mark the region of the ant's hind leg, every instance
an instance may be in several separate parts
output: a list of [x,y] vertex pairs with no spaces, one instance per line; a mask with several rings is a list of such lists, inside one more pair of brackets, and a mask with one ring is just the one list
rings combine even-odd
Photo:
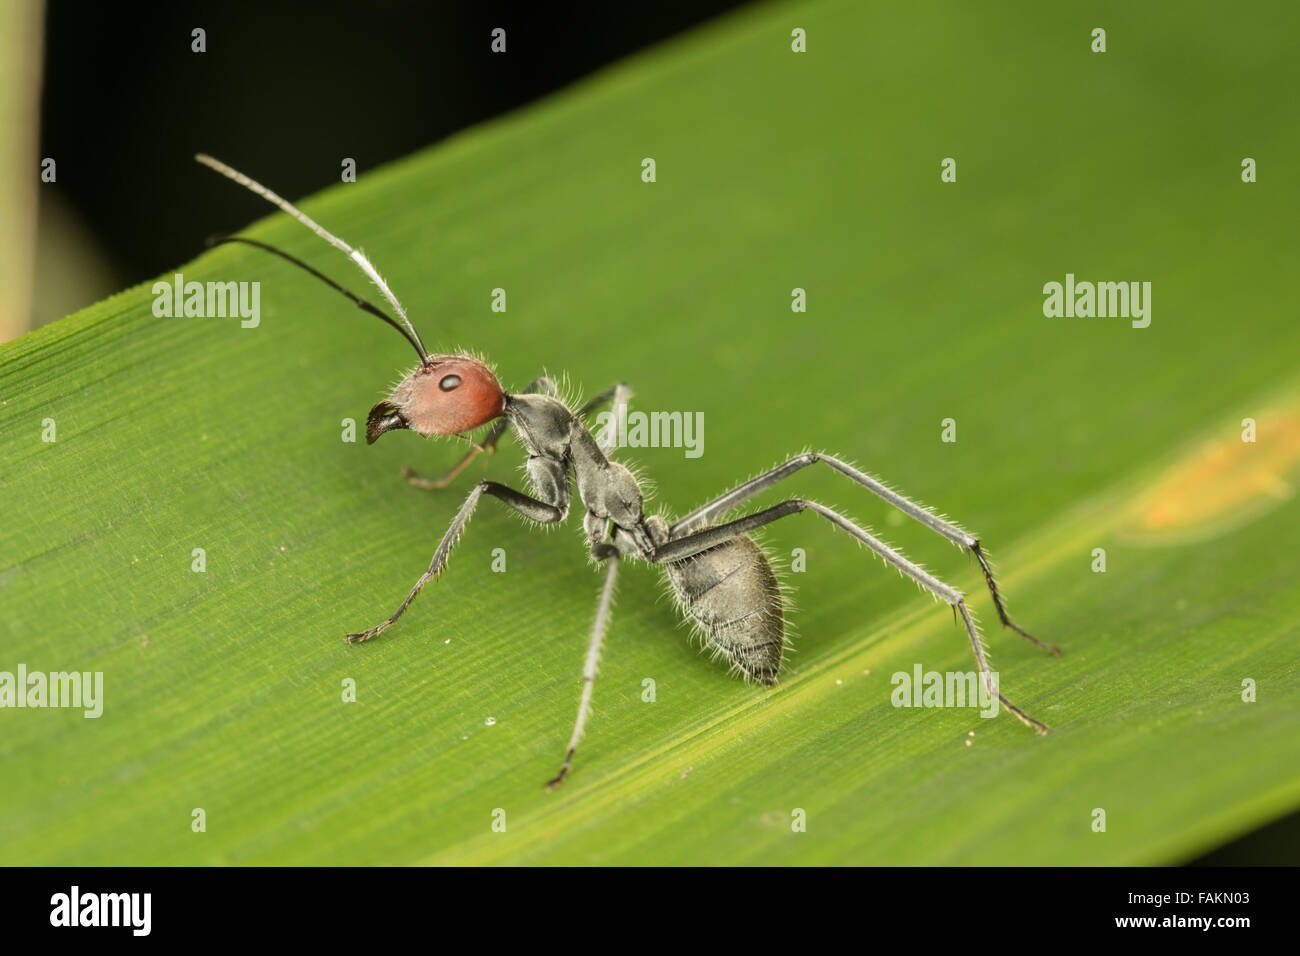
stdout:
[[912,501],[876,479],[845,462],[830,455],[817,452],[805,452],[713,499],[677,521],[669,531],[674,537],[706,527],[724,514],[804,468],[820,462],[846,476],[905,514],[973,554],[979,563],[1001,623],[1035,645],[1060,657],[1060,648],[1039,640],[1010,620],[990,565],[977,537],[922,505]]
[[1049,651],[1057,657],[1061,656],[1061,649],[1055,645],[1040,640],[1035,637],[1010,620],[1005,608],[989,562],[978,541],[969,547],[979,563],[989,591],[999,618],[1003,626],[1012,630],[1036,646]]
[[961,593],[945,584],[846,517],[819,503],[805,499],[790,499],[759,512],[722,524],[685,534],[657,547],[649,559],[653,564],[682,560],[785,517],[808,510],[818,514],[865,545],[888,563],[939,599],[953,606],[964,623],[978,667],[982,683],[992,699],[996,697],[1003,708],[1040,734],[1047,733],[1048,727],[1029,716],[1001,695],[991,673],[979,631]]
[[607,627],[619,561],[617,549],[599,552],[609,562],[599,600],[590,638],[583,671],[583,687],[577,717],[562,766],[557,776],[547,783],[547,789],[552,789],[562,783],[570,769],[571,763],[590,711],[590,706],[604,634]]

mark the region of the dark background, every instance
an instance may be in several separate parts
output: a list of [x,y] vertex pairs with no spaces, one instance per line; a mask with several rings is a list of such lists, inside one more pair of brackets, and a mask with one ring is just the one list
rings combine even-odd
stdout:
[[[258,197],[238,195],[191,159],[196,151],[210,152],[294,200],[338,181],[343,157],[356,158],[359,175],[463,129],[544,96],[602,67],[736,6],[739,0],[657,0],[653,4],[565,3],[454,3],[352,2],[90,3],[54,0],[47,7],[45,72],[41,114],[41,155],[57,158],[59,188],[101,250],[119,289],[152,277],[198,254],[207,235],[242,225],[268,211]],[[490,33],[497,26],[507,30],[507,53],[490,52]],[[191,30],[206,29],[207,53],[191,53]]]

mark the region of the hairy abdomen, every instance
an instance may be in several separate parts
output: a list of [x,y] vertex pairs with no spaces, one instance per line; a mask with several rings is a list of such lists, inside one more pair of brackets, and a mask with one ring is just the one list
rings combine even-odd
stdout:
[[769,685],[776,680],[782,663],[785,638],[784,610],[780,587],[767,556],[751,537],[741,536],[694,556],[664,566],[684,610],[698,626],[709,648],[726,659],[750,678]]

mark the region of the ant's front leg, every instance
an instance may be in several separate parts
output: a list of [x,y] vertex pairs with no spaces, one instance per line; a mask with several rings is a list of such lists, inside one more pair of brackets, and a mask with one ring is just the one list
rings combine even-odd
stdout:
[[394,624],[430,580],[441,575],[446,566],[450,552],[476,509],[480,497],[484,494],[493,496],[529,519],[542,523],[554,523],[564,520],[566,509],[547,503],[495,482],[483,480],[472,490],[444,535],[427,570],[420,578],[397,610],[383,622],[362,632],[346,634],[347,643],[365,641],[381,633]]
[[500,439],[508,427],[508,421],[503,417],[493,427],[488,436],[481,445],[477,444],[455,465],[440,478],[432,479],[420,476],[408,465],[404,465],[401,472],[411,485],[426,490],[435,490],[445,488],[481,453],[486,452],[489,456],[493,455]]

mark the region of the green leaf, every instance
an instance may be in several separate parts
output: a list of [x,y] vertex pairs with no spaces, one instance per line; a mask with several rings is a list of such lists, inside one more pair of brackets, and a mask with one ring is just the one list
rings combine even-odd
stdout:
[[[372,447],[341,441],[343,419],[363,420],[413,358],[400,338],[288,264],[248,248],[222,247],[176,269],[189,281],[260,281],[261,321],[155,317],[149,282],[1,348],[0,670],[102,671],[103,717],[66,709],[0,710],[0,864],[472,863],[1178,863],[1300,807],[1300,692],[1297,674],[1300,383],[1293,280],[1300,130],[1279,107],[1300,78],[1280,7],[1225,21],[1211,5],[1112,12],[1107,54],[1090,53],[1090,23],[1024,2],[1000,10],[949,2],[936,14],[820,2],[749,9],[625,63],[547,101],[302,202],[304,211],[372,256],[432,348],[478,350],[516,390],[544,369],[587,396],[620,379],[637,387],[633,409],[704,413],[704,455],[650,447],[621,453],[659,486],[652,507],[679,514],[806,446],[838,453],[977,530],[996,559],[1014,618],[1066,652],[1057,660],[994,626],[987,635],[1005,695],[1053,728],[1040,738],[1006,715],[891,706],[895,672],[973,670],[968,644],[948,612],[812,514],[777,523],[762,538],[782,567],[802,547],[808,569],[791,574],[795,652],[777,689],[748,687],[694,649],[653,568],[624,566],[590,721],[569,782],[548,794],[575,713],[600,571],[587,562],[576,516],[562,533],[542,533],[485,501],[441,579],[379,640],[348,647],[342,635],[382,620],[406,594],[482,466],[476,463],[452,489],[429,494],[400,480],[404,463],[428,474],[449,466],[465,447],[396,431]],[[844,509],[965,593],[986,623],[996,621],[977,569],[942,540],[830,471],[812,468],[754,505],[802,495]],[[1069,273],[1091,281],[1151,281],[1152,323],[1044,317],[1042,286]],[[340,254],[279,213],[248,229],[374,299]],[[520,448],[508,440],[485,473],[518,486]],[[1259,182],[1240,182],[1244,156],[1259,161]],[[807,29],[808,53],[789,51],[793,27]],[[942,158],[957,159],[957,183],[940,183]],[[807,289],[808,312],[791,313],[792,289]],[[508,312],[490,311],[492,289],[507,289]],[[640,181],[644,157],[656,159],[657,182]],[[944,418],[957,421],[957,442],[939,440]],[[1257,442],[1241,441],[1243,418],[1257,421]]]

